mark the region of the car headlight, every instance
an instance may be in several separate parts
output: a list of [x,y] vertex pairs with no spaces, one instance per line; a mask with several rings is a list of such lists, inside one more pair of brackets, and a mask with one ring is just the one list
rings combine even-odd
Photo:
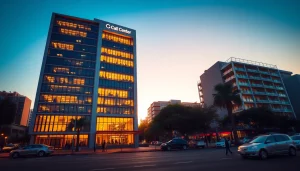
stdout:
[[257,150],[258,147],[256,146],[252,146],[247,149],[251,151],[253,150]]

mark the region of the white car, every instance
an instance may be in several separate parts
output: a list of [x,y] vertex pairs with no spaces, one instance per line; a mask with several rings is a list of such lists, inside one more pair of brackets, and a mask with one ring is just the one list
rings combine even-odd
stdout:
[[[225,148],[225,139],[221,139],[221,140],[216,142],[216,148],[220,148],[221,146],[221,148]],[[232,144],[230,143],[232,142],[228,141],[229,144]]]

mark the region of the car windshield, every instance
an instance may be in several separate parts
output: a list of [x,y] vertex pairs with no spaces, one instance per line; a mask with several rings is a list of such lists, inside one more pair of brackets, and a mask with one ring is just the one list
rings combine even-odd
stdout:
[[264,143],[266,140],[268,136],[259,136],[257,137],[250,142],[251,143]]

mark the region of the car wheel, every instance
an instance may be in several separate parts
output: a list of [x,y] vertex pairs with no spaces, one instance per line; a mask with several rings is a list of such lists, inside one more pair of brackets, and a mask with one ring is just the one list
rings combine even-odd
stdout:
[[168,145],[167,150],[170,151],[171,149],[170,145],[169,147]]
[[259,153],[259,155],[260,159],[265,160],[268,158],[268,154],[266,150],[261,150]]
[[20,157],[20,154],[17,152],[16,152],[12,154],[12,158],[15,159]]
[[187,148],[187,146],[185,144],[183,147],[183,150],[186,150]]
[[297,155],[296,150],[295,148],[291,147],[290,147],[289,151],[289,155],[292,156],[296,156]]
[[37,155],[39,156],[37,157],[41,157],[45,156],[45,152],[43,151],[39,151]]

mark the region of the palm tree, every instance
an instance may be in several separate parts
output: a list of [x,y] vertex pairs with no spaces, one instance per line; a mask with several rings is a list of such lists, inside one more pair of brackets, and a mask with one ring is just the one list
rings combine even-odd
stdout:
[[78,152],[79,150],[79,141],[80,133],[84,126],[85,127],[87,124],[87,122],[85,118],[83,117],[80,118],[72,119],[68,125],[68,129],[71,130],[74,128],[74,129],[77,133],[76,142],[76,150],[74,151]]
[[238,138],[236,128],[235,118],[232,113],[233,108],[234,104],[239,105],[241,104],[241,99],[238,90],[234,91],[233,90],[232,84],[226,83],[224,84],[220,83],[222,84],[217,84],[214,88],[216,94],[213,94],[214,100],[214,105],[221,108],[226,108],[228,113],[228,117],[229,117],[231,121],[231,125],[234,137],[235,143],[237,146],[238,142]]

